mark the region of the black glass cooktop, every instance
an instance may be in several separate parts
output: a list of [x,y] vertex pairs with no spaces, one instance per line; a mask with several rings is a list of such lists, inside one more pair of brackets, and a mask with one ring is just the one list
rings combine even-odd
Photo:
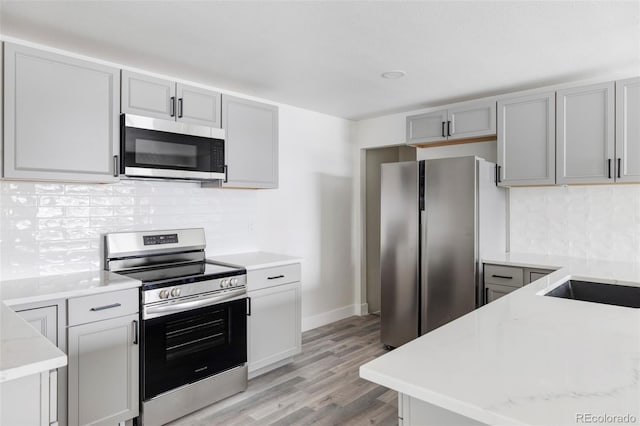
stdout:
[[192,263],[151,268],[126,273],[118,272],[122,275],[142,281],[143,285],[143,289],[150,289],[202,281],[241,275],[246,273],[245,269],[205,262],[196,262]]

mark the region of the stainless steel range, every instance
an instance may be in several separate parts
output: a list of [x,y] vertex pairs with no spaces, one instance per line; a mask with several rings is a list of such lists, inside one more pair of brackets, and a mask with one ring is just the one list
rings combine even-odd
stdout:
[[141,323],[140,387],[141,403],[141,423],[147,425],[163,424],[246,389],[247,385],[247,317],[250,313],[250,299],[246,297],[246,270],[205,261],[205,238],[203,229],[179,229],[162,231],[111,233],[105,236],[105,269],[142,281],[140,301]]

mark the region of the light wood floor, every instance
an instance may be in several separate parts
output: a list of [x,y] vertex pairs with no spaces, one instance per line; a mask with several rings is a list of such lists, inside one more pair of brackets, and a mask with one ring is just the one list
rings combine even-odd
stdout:
[[360,365],[385,353],[379,338],[379,316],[370,315],[362,317],[353,317],[303,333],[302,353],[295,358],[294,362],[251,380],[246,391],[173,422],[170,426],[221,425],[368,425],[397,425],[397,393],[359,378],[358,370]]

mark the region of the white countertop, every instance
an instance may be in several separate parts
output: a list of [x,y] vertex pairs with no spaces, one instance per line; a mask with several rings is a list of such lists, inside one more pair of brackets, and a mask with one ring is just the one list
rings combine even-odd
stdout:
[[521,254],[508,254],[483,260],[487,263],[555,269],[560,269],[485,306],[361,366],[360,377],[487,424],[576,425],[576,414],[583,413],[598,415],[631,415],[640,420],[640,309],[628,308],[541,296],[570,277],[612,283],[640,286],[640,265],[633,263],[595,261]]
[[76,273],[9,280],[0,282],[0,301],[11,306],[48,301],[51,300],[71,298],[86,295],[132,288],[141,286],[141,281],[106,271],[87,271]]
[[236,266],[243,267],[248,270],[253,270],[286,265],[296,263],[300,263],[303,259],[296,257],[266,252],[250,252],[246,253],[242,253],[227,255],[209,257],[206,259],[216,262]]
[[0,325],[0,382],[11,380],[61,367],[67,364],[67,356],[44,336],[12,310],[14,306],[71,298],[86,295],[138,287],[142,285],[140,281],[104,271],[89,271],[70,274],[38,277],[4,281],[0,282],[0,309],[2,321]]

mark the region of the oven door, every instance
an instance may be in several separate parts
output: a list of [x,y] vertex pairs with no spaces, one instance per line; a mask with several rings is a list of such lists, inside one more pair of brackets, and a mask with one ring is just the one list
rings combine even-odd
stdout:
[[145,401],[163,393],[245,363],[247,359],[247,297],[239,299],[150,319],[143,320],[141,353],[142,397]]
[[225,179],[224,154],[224,130],[207,127],[123,114],[121,121],[121,150],[123,157],[121,165],[121,173],[127,176],[138,177],[206,180]]

